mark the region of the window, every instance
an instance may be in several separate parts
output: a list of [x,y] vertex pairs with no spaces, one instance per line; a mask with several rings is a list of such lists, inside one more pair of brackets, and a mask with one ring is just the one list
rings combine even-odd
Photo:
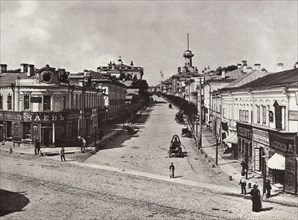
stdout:
[[2,111],[3,107],[3,99],[1,94],[0,96],[0,108]]
[[43,110],[51,110],[51,96],[44,96]]
[[30,96],[26,95],[24,97],[24,110],[29,109],[30,109],[29,102],[29,97]]
[[12,109],[12,99],[11,95],[8,95],[7,100],[7,109],[10,110]]
[[241,110],[239,110],[239,121],[241,122],[243,119],[243,111]]
[[23,139],[31,139],[31,124],[29,123],[23,123]]
[[262,106],[262,119],[264,126],[266,123],[266,106]]
[[260,106],[257,106],[257,122],[259,125],[260,121]]
[[250,111],[246,110],[244,112],[244,121],[248,123],[249,121],[249,112]]
[[66,96],[63,96],[63,110],[67,109],[66,108]]

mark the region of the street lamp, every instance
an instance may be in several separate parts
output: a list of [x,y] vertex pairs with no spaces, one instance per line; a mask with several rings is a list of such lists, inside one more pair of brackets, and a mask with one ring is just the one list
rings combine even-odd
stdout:
[[262,156],[263,162],[263,170],[264,168],[263,173],[263,196],[266,192],[266,187],[265,189],[266,184],[267,172],[266,157],[267,159],[268,157],[265,153],[264,151]]

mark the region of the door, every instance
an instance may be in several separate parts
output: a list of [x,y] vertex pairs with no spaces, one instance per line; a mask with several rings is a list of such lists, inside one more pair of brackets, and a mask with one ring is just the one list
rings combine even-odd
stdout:
[[48,146],[52,145],[52,129],[51,124],[43,124],[41,130],[41,144],[47,147],[50,147]]

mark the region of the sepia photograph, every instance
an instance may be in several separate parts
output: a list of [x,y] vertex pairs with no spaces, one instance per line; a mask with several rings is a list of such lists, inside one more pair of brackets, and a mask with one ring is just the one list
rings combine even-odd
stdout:
[[294,220],[298,219],[298,0],[0,0],[0,219],[7,220],[209,220]]

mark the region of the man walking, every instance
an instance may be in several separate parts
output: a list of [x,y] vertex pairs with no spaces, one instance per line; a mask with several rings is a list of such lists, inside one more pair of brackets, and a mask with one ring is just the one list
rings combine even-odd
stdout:
[[40,143],[39,139],[36,139],[35,144],[35,155],[38,155],[40,152]]
[[65,156],[65,151],[63,146],[60,151],[61,162],[66,161]]
[[242,176],[239,183],[241,186],[241,194],[247,195],[246,194],[246,180],[244,176]]
[[241,163],[242,167],[242,176],[245,176],[246,178],[247,179],[248,179],[248,175],[247,177],[248,172],[248,166],[247,162],[243,160]]
[[170,178],[174,178],[175,165],[174,167],[173,162],[171,162],[171,164],[169,168],[170,170]]

